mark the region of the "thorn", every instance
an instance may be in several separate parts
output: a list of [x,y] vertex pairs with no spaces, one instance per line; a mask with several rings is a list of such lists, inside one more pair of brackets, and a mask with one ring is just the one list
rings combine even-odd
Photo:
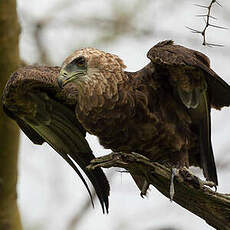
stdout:
[[[197,17],[207,17],[208,15],[194,15]],[[210,19],[211,18],[215,20],[217,20],[217,18],[213,16],[209,15]]]
[[222,7],[222,5],[217,1],[214,2],[219,6]]
[[226,27],[224,27],[212,24],[209,24],[209,26],[220,29],[229,29]]
[[190,27],[186,26],[187,29],[191,30],[192,33],[198,33],[202,34],[202,31],[197,30]]
[[223,47],[225,46],[221,44],[209,43],[205,43],[205,45],[207,45],[209,47]]
[[196,4],[192,4],[199,7],[208,9],[208,7],[204,5]]

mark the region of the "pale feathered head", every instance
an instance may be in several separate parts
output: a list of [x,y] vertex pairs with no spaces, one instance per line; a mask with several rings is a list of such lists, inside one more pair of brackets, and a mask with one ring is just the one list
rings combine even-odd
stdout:
[[126,67],[123,62],[118,56],[108,53],[99,50],[94,48],[85,48],[76,51],[68,57],[65,60],[62,66],[58,79],[58,83],[61,88],[69,82],[77,82],[75,83],[87,81],[94,77],[98,73],[102,73],[105,77],[107,76],[106,72],[109,73],[119,73],[124,71],[122,70]]

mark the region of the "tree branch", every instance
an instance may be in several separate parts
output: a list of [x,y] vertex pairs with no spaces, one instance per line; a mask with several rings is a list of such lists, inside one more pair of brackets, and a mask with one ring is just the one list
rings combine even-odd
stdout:
[[187,28],[191,30],[192,33],[197,33],[202,35],[203,39],[202,45],[212,47],[216,46],[221,47],[223,47],[223,45],[211,43],[207,42],[206,35],[206,34],[208,27],[213,27],[219,29],[228,29],[225,27],[220,26],[212,24],[211,25],[210,19],[212,19],[216,20],[217,18],[211,15],[211,10],[214,4],[221,6],[219,2],[216,0],[211,0],[210,4],[208,6],[197,4],[194,5],[196,6],[207,9],[207,14],[201,14],[196,16],[201,17],[203,17],[205,22],[205,25],[202,31],[198,30],[188,27]]
[[[230,194],[222,194],[215,192],[204,186],[199,178],[193,175],[186,175],[186,170],[180,170],[174,181],[175,190],[174,201],[186,209],[205,220],[210,225],[217,229],[225,230],[230,229]],[[106,168],[115,167],[119,167],[124,168],[133,174],[144,176],[146,180],[156,188],[164,195],[169,198],[170,197],[169,190],[171,174],[171,170],[168,168],[158,163],[152,162],[143,156],[135,153],[130,154],[122,153],[114,153],[114,152],[108,155],[94,159],[88,167],[88,169],[93,169],[97,167],[102,167]]]

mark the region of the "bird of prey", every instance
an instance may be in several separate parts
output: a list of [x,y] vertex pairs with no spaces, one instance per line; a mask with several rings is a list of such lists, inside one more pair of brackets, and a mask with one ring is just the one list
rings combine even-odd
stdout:
[[[126,72],[124,63],[119,57],[93,48],[85,48],[76,51],[65,60],[61,69],[58,81],[61,89],[71,82],[77,87],[78,95],[75,113],[78,120],[86,131],[98,137],[102,146],[111,149],[115,152],[138,153],[142,154],[151,160],[177,168],[193,166],[199,166],[203,171],[205,178],[216,186],[218,184],[216,168],[212,149],[211,138],[210,111],[211,107],[218,109],[230,105],[230,86],[219,77],[210,67],[210,62],[207,56],[197,51],[176,45],[170,39],[157,44],[149,50],[147,56],[150,60],[149,64],[137,72]],[[143,178],[133,175],[134,180],[141,190],[145,187]]]
[[[216,169],[211,142],[210,109],[214,108],[219,109],[230,104],[230,86],[219,77],[210,67],[209,59],[202,53],[175,44],[170,39],[159,43],[149,50],[147,56],[151,61],[144,68],[136,72],[126,72],[124,63],[118,56],[104,52],[94,48],[85,48],[76,51],[65,60],[61,68],[56,67],[29,67],[19,70],[12,75],[4,91],[3,100],[4,109],[9,116],[14,119],[29,138],[36,144],[42,144],[45,140],[80,174],[73,162],[78,163],[92,182],[103,208],[108,209],[109,184],[100,168],[89,172],[86,168],[93,156],[91,151],[85,139],[86,132],[97,136],[102,146],[116,152],[139,153],[154,161],[176,168],[195,166],[200,167],[208,181],[218,184]],[[132,175],[138,187],[143,191],[145,182],[141,176]]]

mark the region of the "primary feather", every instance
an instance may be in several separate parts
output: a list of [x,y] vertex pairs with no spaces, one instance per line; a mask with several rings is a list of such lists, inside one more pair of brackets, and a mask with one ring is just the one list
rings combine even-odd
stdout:
[[61,91],[57,84],[56,80],[60,67],[48,67],[28,66],[17,71],[12,75],[7,84],[3,93],[3,106],[7,115],[14,119],[25,134],[36,144],[41,144],[45,141],[62,156],[80,177],[89,192],[92,203],[93,203],[91,192],[84,178],[74,163],[77,163],[88,177],[94,187],[102,207],[103,212],[108,211],[109,184],[102,170],[98,169],[91,171],[87,170],[86,167],[94,157],[90,148],[85,138],[86,132],[79,122],[75,117],[74,108],[76,104],[77,92],[76,87],[70,86]]

